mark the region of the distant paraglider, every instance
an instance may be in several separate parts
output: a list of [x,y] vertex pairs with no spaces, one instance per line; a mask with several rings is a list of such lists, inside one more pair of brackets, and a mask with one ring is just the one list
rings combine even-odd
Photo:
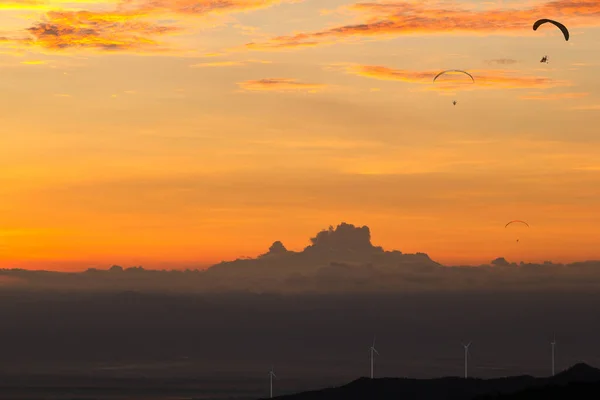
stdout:
[[[473,83],[475,82],[475,81],[472,75],[467,72],[462,70],[457,70],[453,69],[451,70],[446,70],[439,73],[433,78],[433,82],[435,83],[436,79],[440,76],[447,73],[452,72],[458,72],[464,74],[465,74],[470,77]],[[455,107],[457,103],[457,102],[455,99],[453,102],[452,102]]]
[[[520,220],[514,220],[509,222],[505,225],[505,229],[506,228],[510,225],[514,223],[520,223],[526,225],[528,227],[529,227],[528,223],[524,221]],[[519,243],[519,239],[517,237],[516,242]]]
[[536,31],[541,25],[546,23],[550,23],[554,25],[559,28],[562,32],[566,41],[568,41],[570,36],[568,29],[562,24],[556,21],[548,19],[538,19],[533,25],[533,30]]

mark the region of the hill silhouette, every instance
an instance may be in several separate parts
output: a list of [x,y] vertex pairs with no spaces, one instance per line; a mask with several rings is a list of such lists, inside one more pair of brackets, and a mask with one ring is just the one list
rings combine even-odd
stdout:
[[595,399],[600,397],[600,384],[596,382],[592,383],[588,382],[577,382],[562,386],[550,385],[542,387],[536,387],[527,389],[511,394],[505,394],[487,395],[479,397],[475,400],[564,400]]
[[116,265],[106,270],[92,269],[79,273],[66,273],[9,269],[0,270],[0,288],[25,288],[30,289],[119,291],[128,290],[158,292],[198,293],[221,292],[287,293],[341,293],[473,291],[539,291],[558,290],[570,292],[597,291],[600,287],[600,261],[589,261],[566,264],[557,264],[547,261],[542,264],[513,263],[500,256],[488,264],[475,267],[445,266],[433,260],[425,253],[406,254],[398,250],[388,251],[371,243],[371,232],[368,226],[359,227],[343,222],[336,227],[331,226],[317,233],[302,251],[289,251],[280,240],[273,242],[267,252],[256,257],[221,262],[205,270],[147,270],[140,266],[126,268]]
[[[381,400],[394,399],[417,400],[468,400],[528,398],[527,395],[540,396],[553,392],[558,387],[566,394],[575,391],[582,393],[583,388],[594,388],[597,392],[600,388],[600,370],[582,363],[575,366],[553,377],[543,378],[536,378],[528,375],[485,380],[474,378],[467,379],[455,377],[422,380],[402,378],[382,378],[378,379],[360,378],[346,385],[340,387],[275,397],[276,399],[289,400],[356,400],[369,398]],[[587,385],[563,387],[577,383],[587,383]],[[573,397],[559,397],[563,398],[575,398]]]

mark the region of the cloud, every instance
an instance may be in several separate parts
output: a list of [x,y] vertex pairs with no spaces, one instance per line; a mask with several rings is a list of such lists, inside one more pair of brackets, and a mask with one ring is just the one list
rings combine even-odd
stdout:
[[574,93],[568,92],[570,93],[557,93],[537,94],[533,94],[519,97],[522,99],[529,100],[555,100],[572,99],[585,97],[590,94],[586,92],[572,92]]
[[48,61],[36,60],[33,60],[29,61],[22,61],[21,64],[30,65],[43,65],[48,63]]
[[69,288],[80,290],[115,290],[158,291],[169,290],[202,292],[259,290],[266,292],[354,293],[358,291],[395,292],[431,292],[450,291],[455,292],[479,290],[486,292],[522,290],[529,295],[533,292],[557,289],[597,291],[599,287],[600,261],[575,262],[570,264],[540,263],[515,263],[499,257],[487,264],[472,267],[460,266],[445,266],[433,260],[425,253],[405,253],[398,250],[386,250],[371,243],[371,229],[367,226],[357,226],[343,222],[335,227],[321,230],[311,237],[309,245],[298,251],[288,250],[280,240],[273,242],[268,251],[254,258],[245,257],[219,263],[200,273],[148,271],[140,267],[126,268],[115,266],[107,270],[91,269],[78,275],[75,282],[70,274],[64,274],[34,271],[2,270],[0,276],[23,278],[29,287],[38,289]]
[[265,78],[267,79],[253,80],[237,83],[243,90],[250,91],[263,91],[286,92],[293,92],[304,91],[314,93],[328,86],[324,84],[308,83],[298,82],[297,80],[288,78]]
[[518,62],[518,61],[514,59],[504,58],[500,58],[502,59],[495,59],[485,61],[489,64],[512,65],[511,64],[519,63]]
[[187,15],[194,15],[221,14],[256,10],[270,7],[276,5],[287,3],[298,3],[304,0],[123,0],[122,2],[126,7],[151,12],[168,12]]
[[140,20],[146,15],[140,13],[132,12],[101,12],[79,11],[51,11],[46,14],[44,20],[36,23],[26,30],[32,35],[34,39],[20,39],[27,45],[53,50],[64,50],[74,48],[83,48],[110,51],[122,51],[127,50],[142,51],[166,51],[166,48],[151,38],[153,36],[158,36],[180,31],[178,27],[163,26]]
[[261,60],[247,60],[245,61],[229,61],[211,62],[207,62],[190,65],[191,68],[220,67],[244,66],[253,63],[264,64],[271,64],[271,61]]
[[600,104],[588,104],[590,105],[575,106],[570,109],[572,110],[577,110],[596,111],[600,111]]
[[[357,14],[365,21],[361,23],[343,25],[322,30],[275,37],[261,43],[247,43],[245,49],[266,51],[331,44],[341,39],[356,37],[394,36],[413,34],[467,33],[474,34],[516,34],[531,31],[532,22],[540,15],[551,15],[556,19],[563,21],[569,26],[600,26],[600,2],[589,0],[555,0],[525,8],[481,10],[462,8],[455,6],[449,7],[437,1],[421,0],[423,1],[380,3],[370,2],[358,3],[348,6],[347,10]],[[551,27],[543,27],[536,33],[541,34],[551,31]]]
[[190,65],[191,68],[215,67],[221,67],[238,66],[242,66],[246,64],[242,62],[232,61],[223,61],[221,62],[212,62],[202,63]]
[[558,81],[543,77],[527,76],[516,75],[514,72],[502,70],[475,70],[469,71],[475,80],[475,84],[471,84],[471,80],[467,77],[458,76],[452,79],[452,74],[448,74],[449,79],[439,78],[435,81],[440,83],[433,86],[432,79],[441,71],[420,71],[395,69],[383,66],[344,64],[333,64],[328,67],[331,69],[340,69],[349,74],[373,79],[404,82],[411,83],[428,84],[432,85],[430,90],[454,90],[458,88],[467,90],[484,89],[496,89],[547,88],[557,86],[566,86],[569,82]]
[[[126,0],[118,0],[116,9],[112,11],[71,11],[56,9],[47,12],[42,20],[38,21],[26,30],[31,36],[27,37],[0,37],[0,43],[31,47],[38,47],[54,51],[73,49],[91,49],[105,51],[162,52],[173,51],[170,47],[155,40],[156,37],[183,31],[183,28],[151,22],[143,19],[151,17],[164,17],[166,13],[190,16],[206,16],[210,14],[222,14],[260,9],[283,3],[295,3],[303,0]],[[10,2],[10,8],[27,9],[35,8],[47,9],[51,6],[55,7],[66,6],[73,3],[57,1],[46,4],[36,0]],[[89,1],[82,0],[75,3],[86,3]],[[98,3],[96,0],[89,3]]]

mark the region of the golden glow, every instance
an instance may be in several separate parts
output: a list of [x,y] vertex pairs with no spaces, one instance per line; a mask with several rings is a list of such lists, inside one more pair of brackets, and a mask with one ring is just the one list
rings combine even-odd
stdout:
[[[289,249],[300,250],[317,231],[343,221],[371,227],[373,244],[409,253],[422,251],[444,264],[480,264],[501,256],[511,261],[573,261],[600,258],[600,138],[597,127],[600,116],[600,51],[600,4],[565,1],[537,1],[508,6],[464,0],[443,5],[438,1],[384,2],[322,2],[262,0],[54,1],[14,1],[1,3],[0,66],[3,79],[0,146],[0,264],[7,267],[77,270],[114,264],[181,268],[263,253],[274,240],[281,240]],[[568,43],[552,25],[531,31],[535,18],[548,15],[567,24],[572,34]],[[445,69],[465,69],[476,78],[449,76],[432,83],[433,76]],[[504,229],[507,220],[528,220],[530,229]],[[549,64],[538,62],[548,54]]]

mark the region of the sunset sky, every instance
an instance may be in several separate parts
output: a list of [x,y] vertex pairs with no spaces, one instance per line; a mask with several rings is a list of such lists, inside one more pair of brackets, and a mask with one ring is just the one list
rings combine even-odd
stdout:
[[[273,241],[280,240],[291,250],[301,250],[319,230],[343,222],[370,226],[374,244],[408,253],[423,252],[442,264],[482,264],[502,255],[510,261],[575,261],[600,258],[600,2],[595,0],[519,1],[427,1],[357,2],[346,0],[0,0],[0,196],[0,267],[64,270],[139,265],[149,268],[188,268],[265,252]],[[572,36],[567,42],[556,27],[547,23],[534,32],[531,25],[539,18],[555,19],[567,25]],[[474,75],[475,84],[460,74],[431,83],[438,71],[463,69]],[[514,218],[528,221],[529,229],[520,224],[503,227]],[[548,54],[549,65],[538,62]]]

